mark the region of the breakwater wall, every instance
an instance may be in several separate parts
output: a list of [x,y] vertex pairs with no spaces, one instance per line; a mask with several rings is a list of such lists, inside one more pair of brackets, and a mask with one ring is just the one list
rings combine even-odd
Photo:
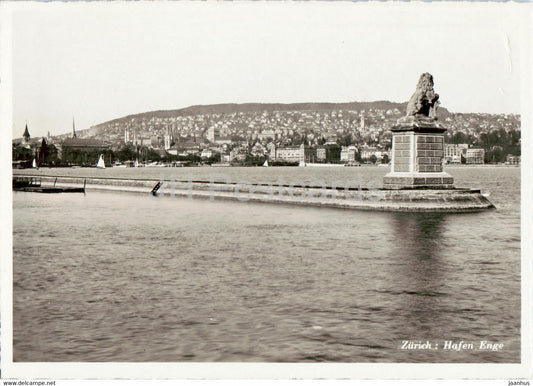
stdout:
[[[360,187],[314,186],[238,183],[214,181],[184,181],[164,180],[157,194],[157,198],[172,197],[182,197],[190,199],[226,200],[325,207],[347,209],[410,212],[445,212],[450,213],[479,211],[495,207],[479,190],[465,189],[418,189],[402,190],[368,189]],[[153,179],[138,179],[54,176],[32,176],[24,175],[24,177],[36,177],[40,179],[43,186],[69,187],[85,186],[87,191],[98,190],[142,193],[148,196],[159,180]]]

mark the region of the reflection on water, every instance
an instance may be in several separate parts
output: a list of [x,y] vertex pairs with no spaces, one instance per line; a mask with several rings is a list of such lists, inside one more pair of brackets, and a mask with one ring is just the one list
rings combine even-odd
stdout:
[[[395,263],[391,265],[390,277],[403,279],[392,279],[397,286],[395,293],[402,296],[397,296],[396,299],[402,311],[398,316],[400,324],[403,328],[399,333],[402,340],[423,341],[430,340],[434,342],[448,338],[439,334],[437,316],[440,312],[442,305],[440,297],[447,296],[445,292],[448,271],[444,270],[442,247],[442,233],[447,215],[443,214],[394,214],[393,219],[393,227],[397,242],[394,249]],[[408,354],[416,356],[416,352]]]
[[442,241],[440,232],[442,228],[442,224],[445,219],[446,214],[432,213],[397,213],[393,215],[394,231],[401,245],[405,245],[414,254],[413,261],[417,263],[421,260],[432,259],[438,259],[439,249]]
[[[145,195],[91,192],[86,195],[40,195],[25,193],[13,193],[14,361],[123,361],[392,362],[518,362],[520,358],[520,266],[519,173],[484,170],[475,174],[483,189],[489,190],[498,210],[469,215],[397,214],[231,202],[176,199],[151,200]],[[400,350],[402,340],[461,340],[477,342],[484,339],[506,345],[502,352],[464,351],[460,352]],[[262,168],[249,168],[243,179],[260,180]],[[459,174],[456,180],[468,181],[473,175]]]
[[396,262],[393,266],[398,268],[397,274],[409,278],[409,292],[415,294],[439,294],[438,289],[443,287],[443,280],[441,248],[443,247],[442,232],[446,214],[432,213],[428,214],[412,213],[393,214],[393,226],[397,242],[395,243],[394,254]]

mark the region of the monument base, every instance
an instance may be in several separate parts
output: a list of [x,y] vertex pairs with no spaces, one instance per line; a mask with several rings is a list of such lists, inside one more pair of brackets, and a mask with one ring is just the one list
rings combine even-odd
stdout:
[[454,180],[452,176],[445,172],[434,172],[436,173],[426,172],[422,173],[418,172],[391,172],[386,175],[383,180],[383,188],[386,189],[454,189]]

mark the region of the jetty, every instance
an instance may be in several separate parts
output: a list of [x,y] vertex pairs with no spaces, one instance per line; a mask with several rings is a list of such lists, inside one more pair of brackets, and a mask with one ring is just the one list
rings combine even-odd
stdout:
[[436,212],[451,213],[476,212],[495,207],[479,190],[464,188],[443,189],[421,188],[392,189],[384,188],[371,189],[360,186],[311,186],[287,184],[254,184],[232,183],[217,181],[131,179],[107,177],[83,177],[26,175],[25,178],[39,178],[44,185],[69,189],[83,184],[87,192],[96,191],[106,191],[144,194],[148,197],[198,199],[214,201],[227,200],[231,201],[319,207],[352,210],[363,210],[405,212]]
[[48,185],[42,185],[42,176],[14,176],[12,182],[12,187],[13,191],[19,191],[41,193],[85,193],[85,181],[83,187],[59,187],[55,186],[57,181],[57,177],[55,178],[52,186]]

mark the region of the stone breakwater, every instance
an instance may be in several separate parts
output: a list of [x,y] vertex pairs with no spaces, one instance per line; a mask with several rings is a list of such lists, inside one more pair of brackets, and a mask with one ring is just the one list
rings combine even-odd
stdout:
[[100,190],[142,193],[153,199],[181,197],[192,199],[225,200],[324,207],[346,209],[406,212],[445,212],[449,213],[466,212],[475,212],[495,207],[479,190],[457,188],[453,189],[411,189],[399,190],[333,187],[329,186],[312,186],[264,184],[232,183],[213,181],[179,181],[165,180],[154,198],[150,193],[159,180],[151,179],[95,178],[56,176],[26,176],[24,177],[35,177],[41,180],[42,186],[71,187],[85,186],[87,191]]

